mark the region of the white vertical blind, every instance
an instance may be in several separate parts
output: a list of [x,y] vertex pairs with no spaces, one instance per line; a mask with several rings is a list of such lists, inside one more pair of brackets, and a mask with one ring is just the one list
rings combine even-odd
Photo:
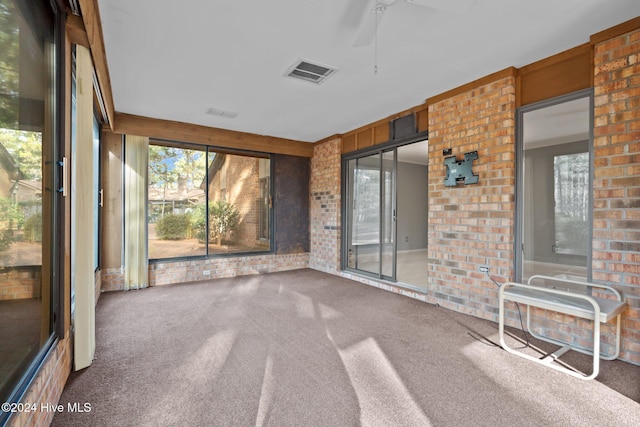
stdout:
[[147,201],[148,138],[139,136],[125,135],[125,176],[124,191],[125,195],[124,218],[124,229],[125,233],[124,240],[124,268],[125,272],[124,285],[125,290],[144,288],[148,286],[148,259],[147,236],[147,217],[146,213]]
[[93,214],[98,196],[94,194],[93,129],[93,66],[90,53],[87,48],[77,45],[76,50],[76,130],[74,149],[71,160],[72,170],[72,189],[71,193],[73,214],[72,238],[73,242],[72,251],[73,286],[75,293],[75,302],[74,325],[75,330],[74,359],[74,370],[86,368],[91,364],[95,353],[95,278],[94,265],[95,239]]

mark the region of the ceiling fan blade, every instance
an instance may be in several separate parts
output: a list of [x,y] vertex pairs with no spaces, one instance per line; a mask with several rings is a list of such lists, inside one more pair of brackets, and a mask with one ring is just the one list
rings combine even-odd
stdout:
[[457,14],[461,14],[467,12],[475,2],[477,0],[406,0],[407,2],[422,6]]
[[371,44],[375,36],[377,30],[385,14],[384,9],[377,11],[372,8],[368,8],[360,26],[356,37],[353,44],[354,47],[359,47]]

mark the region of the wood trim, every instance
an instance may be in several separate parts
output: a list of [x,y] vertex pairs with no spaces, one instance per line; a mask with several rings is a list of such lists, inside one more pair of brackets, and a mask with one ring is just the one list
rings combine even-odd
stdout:
[[517,100],[518,106],[527,105],[532,103],[588,88],[593,86],[593,50],[589,42],[576,47],[520,68],[517,83]]
[[343,141],[342,148],[342,153],[346,153],[357,150],[356,149],[356,133],[352,133],[344,136],[342,140]]
[[318,141],[312,144],[320,144],[338,139],[341,139],[343,136],[340,134],[335,134]]
[[81,17],[68,13],[65,26],[66,32],[71,42],[71,43],[84,46],[85,47],[90,48],[89,41],[85,30],[84,23]]
[[393,114],[386,117],[367,124],[347,132],[342,135],[344,136],[353,133],[359,133],[367,129],[376,127],[380,125],[388,124],[391,121],[409,114],[414,113],[418,114],[419,113],[427,110],[428,106],[425,104],[421,104]]
[[429,106],[460,94],[467,92],[480,86],[486,85],[501,79],[509,77],[517,77],[519,71],[514,67],[510,67],[483,77],[476,80],[427,99],[426,102]]
[[424,109],[416,112],[416,116],[417,128],[418,132],[423,132],[428,130],[428,108]]
[[87,37],[88,42],[91,52],[95,70],[101,90],[108,120],[110,129],[114,130],[115,111],[111,84],[107,62],[103,37],[103,33],[101,25],[101,20],[97,0],[78,0]]
[[[343,154],[360,149],[388,142],[390,137],[389,132],[390,122],[398,118],[411,114],[415,114],[419,133],[428,129],[428,106],[425,104],[418,105],[370,123],[340,135],[343,139]],[[328,140],[324,138],[322,141]]]
[[522,67],[519,70],[519,76],[525,76],[531,73],[545,69],[557,64],[563,63],[575,57],[580,56],[589,55],[591,51],[590,43],[586,43],[543,59]]
[[282,154],[306,157],[312,157],[314,144],[305,142],[241,132],[174,121],[150,118],[120,113],[115,113],[114,133],[147,136],[153,138],[165,139],[184,142],[191,142],[220,147],[246,150],[267,153]]
[[101,158],[102,178],[101,187],[104,192],[104,201],[107,209],[103,209],[102,225],[101,234],[109,238],[103,238],[101,242],[102,269],[120,268],[122,264],[123,232],[122,214],[123,186],[123,158],[122,135],[116,134],[107,129],[103,129],[101,135]]
[[590,37],[590,44],[594,45],[631,32],[640,29],[640,17],[636,17],[630,20],[595,34]]
[[356,141],[357,149],[367,148],[374,145],[373,142],[373,127],[367,127],[367,128],[356,134]]
[[372,128],[373,136],[373,145],[377,145],[388,141],[390,134],[389,127],[390,129],[390,122],[386,122],[378,125]]

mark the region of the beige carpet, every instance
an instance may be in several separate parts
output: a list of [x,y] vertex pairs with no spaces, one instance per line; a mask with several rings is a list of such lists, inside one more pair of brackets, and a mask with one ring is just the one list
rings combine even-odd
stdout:
[[[60,403],[90,403],[91,412],[56,414],[53,426],[496,426],[515,425],[548,426],[637,426],[640,413],[640,367],[619,361],[603,362],[602,373],[596,381],[583,381],[515,357],[495,345],[498,325],[317,271],[301,270],[289,272],[103,294],[97,309],[97,358],[91,367],[71,376]],[[573,362],[587,366],[588,359],[579,354]]]

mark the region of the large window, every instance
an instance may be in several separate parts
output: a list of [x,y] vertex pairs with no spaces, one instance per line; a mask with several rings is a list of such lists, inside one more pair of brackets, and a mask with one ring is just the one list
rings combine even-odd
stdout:
[[[56,205],[55,154],[55,73],[56,55],[54,30],[56,21],[48,2],[21,0],[0,0],[0,402],[17,401],[34,374],[37,364],[53,341],[56,317],[53,310],[56,296],[54,254]],[[0,411],[0,424],[4,424],[9,414]]]
[[240,153],[222,152],[205,147],[191,146],[187,147],[155,142],[149,148],[148,232],[149,240],[149,259],[159,259],[240,253],[271,251],[271,209],[270,158]]

